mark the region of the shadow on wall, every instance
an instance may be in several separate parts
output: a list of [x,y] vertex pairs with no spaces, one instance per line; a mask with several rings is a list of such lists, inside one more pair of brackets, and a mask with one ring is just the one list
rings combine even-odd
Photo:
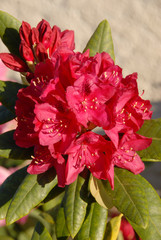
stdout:
[[161,118],[161,101],[157,102],[151,102],[152,106],[153,116],[152,114],[152,119]]

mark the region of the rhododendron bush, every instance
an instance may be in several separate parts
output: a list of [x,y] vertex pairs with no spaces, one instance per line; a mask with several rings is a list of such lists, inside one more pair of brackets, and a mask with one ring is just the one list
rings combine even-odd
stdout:
[[[3,114],[0,114],[0,123],[3,124],[14,118],[17,123],[15,129],[1,134],[0,139],[0,159],[5,162],[20,160],[25,166],[19,169],[6,179],[0,188],[0,219],[6,219],[6,224],[9,225],[29,214],[37,216],[38,221],[32,233],[32,239],[64,239],[91,240],[121,239],[119,233],[121,219],[123,215],[134,229],[133,238],[140,236],[142,240],[161,239],[161,202],[158,195],[150,184],[140,174],[145,168],[143,161],[161,161],[161,150],[159,146],[161,137],[160,128],[161,119],[151,120],[152,113],[150,101],[143,98],[143,93],[138,90],[137,73],[133,73],[127,76],[123,76],[121,67],[115,64],[114,51],[110,27],[106,20],[101,22],[87,44],[83,52],[75,52],[74,31],[70,30],[62,30],[57,26],[52,26],[44,19],[38,23],[36,27],[31,27],[29,23],[22,21],[22,23],[10,15],[0,11],[0,35],[3,42],[8,48],[11,53],[0,53],[0,59],[7,67],[20,73],[21,82],[0,81],[0,101],[2,105]],[[121,214],[116,222],[108,219],[108,212],[114,206]]]

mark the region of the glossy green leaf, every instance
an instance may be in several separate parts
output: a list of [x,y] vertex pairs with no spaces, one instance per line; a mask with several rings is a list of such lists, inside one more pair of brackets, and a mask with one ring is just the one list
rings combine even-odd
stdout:
[[52,168],[46,172],[42,174],[36,175],[32,175],[28,174],[25,178],[22,183],[19,187],[17,191],[12,200],[7,213],[6,220],[6,224],[10,224],[21,218],[26,215],[36,206],[42,201],[44,200],[54,186],[57,184],[57,180],[55,170]]
[[114,206],[116,206],[120,212],[124,214],[125,218],[126,217],[138,225],[143,227],[144,229],[147,225],[149,220],[149,216],[148,205],[146,197],[145,189],[142,183],[142,179],[140,175],[135,175],[132,173],[126,170],[120,169],[119,168],[115,170],[115,185]]
[[52,238],[48,231],[42,223],[38,222],[36,226],[31,240],[52,240]]
[[88,186],[87,181],[85,181],[83,177],[78,176],[77,180],[71,184],[66,187],[65,195],[64,200],[64,210],[66,222],[67,227],[72,237],[74,238],[74,237],[78,232],[81,227],[82,224],[86,214],[87,200],[87,188]]
[[4,183],[0,186],[0,219],[4,219],[6,216],[7,211],[11,201],[15,193],[19,186],[22,182],[26,176],[27,174],[27,167],[21,168],[23,169],[18,170],[7,178]]
[[49,211],[61,204],[62,201],[64,196],[65,190],[65,188],[58,187],[57,184],[50,192],[46,198],[44,199],[42,208],[43,208],[44,211]]
[[152,138],[152,144],[146,149],[138,152],[139,156],[141,157],[143,161],[161,161],[161,125],[161,118],[158,119],[145,121],[142,127],[138,132],[140,134],[144,136]]
[[33,148],[27,148],[29,149],[23,148],[21,148],[16,145],[14,140],[13,137],[14,131],[10,131],[5,133],[4,133],[0,135],[0,158],[4,158],[15,159],[22,159],[20,160],[30,159],[33,154]]
[[3,42],[7,47],[11,53],[16,54],[18,57],[19,55],[19,46],[20,42],[19,29],[22,23],[15,18],[9,14],[3,11],[0,11],[0,36]]
[[140,227],[135,225],[134,223],[130,222],[138,234],[141,238],[143,240],[161,239],[161,200],[159,196],[149,182],[144,179],[144,178],[140,176],[141,182],[145,190],[146,197],[148,201],[149,217],[149,222],[146,228],[144,229]]
[[3,124],[15,118],[15,114],[13,113],[4,106],[2,104],[0,107],[0,124]]
[[15,111],[15,105],[17,98],[17,94],[19,89],[26,87],[26,86],[15,82],[5,81],[1,81],[0,79],[0,103],[1,101],[3,105],[12,112],[14,113]]
[[107,209],[104,208],[97,203],[95,202],[88,206],[88,209],[86,217],[84,222],[77,236],[76,235],[76,240],[101,240],[104,238],[105,230],[107,222],[108,213]]
[[109,221],[107,225],[107,229],[105,235],[104,240],[117,240],[118,238],[119,233],[120,229],[122,214],[121,214],[118,216],[114,217]]
[[62,237],[66,237],[71,235],[70,234],[67,228],[66,223],[64,211],[64,208],[62,207],[60,207],[57,214],[56,223],[56,235],[58,238]]
[[143,227],[144,228],[147,226],[149,218],[148,205],[145,191],[147,190],[143,187],[142,180],[142,179],[140,175],[135,175],[132,173],[126,170],[118,168],[116,168],[115,171],[114,186],[114,190],[112,190],[110,185],[108,181],[101,180],[97,180],[101,186],[102,190],[100,191],[104,191],[104,196],[105,194],[107,195],[107,199],[111,198],[113,202],[113,205],[126,217],[138,225]]
[[94,56],[97,53],[105,52],[109,53],[109,54],[113,60],[115,60],[114,51],[113,42],[111,33],[111,29],[109,24],[107,20],[103,20],[98,26],[97,28],[90,39],[86,46],[84,51],[87,51],[85,50],[90,49],[90,56]]

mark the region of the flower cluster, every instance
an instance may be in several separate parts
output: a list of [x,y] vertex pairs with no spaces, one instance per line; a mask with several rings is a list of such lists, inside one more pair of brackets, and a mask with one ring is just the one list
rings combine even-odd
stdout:
[[151,118],[152,112],[150,111],[151,105],[148,100],[144,100],[139,96],[137,84],[137,74],[134,73],[124,78],[122,74],[122,69],[114,63],[109,54],[104,52],[98,53],[92,57],[89,56],[89,49],[84,53],[74,52],[74,36],[73,31],[65,31],[61,32],[59,28],[55,26],[52,29],[49,24],[43,19],[35,28],[31,28],[29,24],[24,22],[20,28],[20,39],[21,37],[20,49],[21,59],[11,54],[3,53],[0,57],[5,64],[12,69],[25,74],[29,82],[29,86],[18,91],[18,99],[16,103],[16,112],[18,124],[14,137],[17,145],[25,148],[34,147],[34,154],[32,162],[28,168],[28,172],[32,174],[38,174],[44,172],[53,166],[57,173],[59,186],[64,186],[72,183],[83,170],[89,170],[97,179],[108,179],[113,189],[114,187],[114,165],[129,170],[136,174],[140,173],[144,168],[144,164],[136,152],[146,148],[151,144],[151,139],[147,138],[136,133],[144,123],[144,120]]

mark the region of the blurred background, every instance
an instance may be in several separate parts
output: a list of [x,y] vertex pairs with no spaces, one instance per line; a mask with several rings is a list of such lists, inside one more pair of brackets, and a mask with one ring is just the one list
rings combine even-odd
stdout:
[[[100,22],[106,18],[109,22],[111,27],[115,51],[116,63],[123,68],[123,75],[125,76],[134,72],[138,72],[138,80],[140,95],[144,89],[144,99],[150,99],[153,106],[153,118],[157,118],[161,117],[161,0],[137,0],[133,1],[125,0],[87,0],[78,1],[74,0],[34,0],[30,1],[22,0],[0,0],[0,9],[9,13],[20,20],[26,21],[30,23],[33,28],[36,24],[43,19],[48,20],[52,27],[54,25],[60,26],[61,30],[68,29],[75,31],[75,35],[76,51],[82,51],[90,37]],[[148,167],[143,174],[144,174],[156,189],[161,189],[161,181],[159,181],[159,177],[161,178],[161,163],[157,163]],[[13,79],[19,78],[19,73],[16,74],[10,71],[9,76]],[[6,52],[6,49],[2,42],[0,42],[0,52]]]

